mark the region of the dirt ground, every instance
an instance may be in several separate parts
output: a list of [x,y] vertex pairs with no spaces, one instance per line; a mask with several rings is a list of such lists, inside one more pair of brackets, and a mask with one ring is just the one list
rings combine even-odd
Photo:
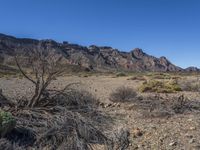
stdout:
[[[188,112],[183,114],[179,114],[169,117],[159,117],[155,118],[149,117],[145,117],[141,114],[141,110],[140,110],[131,103],[124,103],[119,106],[114,106],[104,107],[100,108],[107,113],[115,119],[115,123],[114,124],[115,128],[128,128],[130,132],[130,141],[131,141],[129,149],[134,150],[134,149],[147,150],[200,150],[200,114],[197,112]],[[95,75],[86,77],[72,76],[66,76],[60,77],[53,81],[51,85],[51,89],[61,89],[70,83],[79,83],[73,86],[76,88],[81,89],[88,91],[98,98],[100,102],[104,103],[105,105],[112,104],[112,103],[109,99],[110,94],[114,91],[121,86],[131,87],[137,91],[138,87],[142,84],[142,81],[136,80],[127,80],[131,77],[116,77],[112,75],[108,76],[102,76]],[[32,95],[33,88],[29,82],[25,79],[13,78],[0,78],[0,89],[2,89],[4,95],[10,98],[10,99],[15,98],[28,97]],[[195,92],[180,92],[173,94],[161,94],[162,97],[171,98],[169,97],[178,96],[184,93],[184,96],[191,100],[200,100],[199,93]],[[145,96],[151,95],[152,96],[157,95],[153,93],[149,94],[143,94],[138,92],[138,95]]]

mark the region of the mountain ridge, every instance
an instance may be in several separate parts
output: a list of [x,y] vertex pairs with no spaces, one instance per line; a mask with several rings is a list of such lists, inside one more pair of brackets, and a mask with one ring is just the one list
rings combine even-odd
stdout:
[[195,67],[188,67],[186,70],[171,63],[167,58],[163,56],[159,58],[150,55],[145,53],[142,49],[138,48],[133,49],[129,52],[124,52],[114,48],[107,46],[100,46],[92,45],[88,47],[76,44],[72,44],[68,42],[64,41],[60,43],[50,39],[40,40],[28,38],[18,38],[0,33],[0,63],[7,64],[12,63],[13,59],[12,59],[16,52],[20,52],[22,53],[34,49],[40,49],[42,50],[47,49],[52,50],[55,54],[57,53],[62,54],[64,58],[66,63],[73,65],[79,65],[87,68],[91,70],[113,70],[136,71],[162,71],[160,72],[167,71],[199,71],[199,69]]

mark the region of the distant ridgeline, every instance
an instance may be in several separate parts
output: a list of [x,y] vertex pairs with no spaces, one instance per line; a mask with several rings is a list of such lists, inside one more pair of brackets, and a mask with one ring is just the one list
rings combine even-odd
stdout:
[[183,69],[171,63],[167,58],[163,57],[157,58],[153,56],[147,54],[142,51],[142,49],[137,48],[129,52],[123,52],[117,49],[113,49],[112,47],[100,47],[93,45],[88,47],[82,46],[75,44],[71,44],[67,42],[59,43],[55,41],[51,40],[39,40],[23,38],[16,38],[12,36],[8,36],[0,33],[0,63],[6,65],[14,65],[14,57],[16,53],[23,55],[25,60],[26,56],[26,52],[35,49],[42,50],[40,51],[50,50],[56,54],[59,54],[63,56],[63,64],[77,65],[89,69],[87,70],[107,71],[105,70],[112,71],[142,71],[185,71],[199,71],[199,69],[194,67],[190,67],[186,69]]

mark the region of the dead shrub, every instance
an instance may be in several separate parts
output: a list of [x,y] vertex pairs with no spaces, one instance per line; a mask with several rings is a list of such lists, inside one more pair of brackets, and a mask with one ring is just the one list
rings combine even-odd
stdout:
[[122,87],[117,88],[115,92],[113,92],[110,96],[110,100],[113,102],[128,102],[134,99],[135,97],[136,99],[137,93],[131,88],[122,86]]
[[190,79],[180,80],[179,83],[178,83],[182,90],[184,91],[199,92],[200,90],[200,82],[198,78],[196,79]]
[[142,81],[146,81],[146,78],[143,76],[136,76],[132,77],[126,80],[135,80]]
[[30,81],[33,85],[35,90],[33,94],[31,99],[28,100],[27,108],[28,107],[32,107],[30,108],[37,107],[39,102],[41,104],[41,100],[45,97],[46,99],[46,93],[48,92],[48,88],[51,82],[56,79],[56,77],[60,76],[64,71],[62,64],[62,60],[63,58],[60,54],[56,54],[52,51],[48,49],[40,49],[40,50],[38,48],[31,50],[27,51],[27,54],[26,54],[28,62],[26,63],[29,65],[29,69],[31,69],[31,73],[27,73],[23,67],[22,65],[24,60],[24,57],[15,56],[15,61],[18,68],[23,77]]
[[54,118],[54,122],[52,127],[50,128],[39,137],[36,143],[37,147],[39,148],[56,149],[67,149],[71,150],[82,149],[86,150],[93,149],[91,148],[93,144],[101,144],[105,145],[108,140],[106,136],[99,130],[91,124],[93,123],[88,120],[86,120],[79,115],[74,114],[70,112],[66,112],[63,114],[58,118]]
[[13,109],[13,113],[17,121],[17,125],[11,133],[6,136],[6,139],[10,142],[12,146],[19,147],[19,149],[26,149],[30,148],[37,149],[43,149],[43,148],[52,150],[57,149],[67,149],[72,150],[77,149],[88,150],[97,149],[96,145],[101,145],[106,149],[113,150],[116,145],[124,147],[124,143],[117,141],[115,141],[112,137],[108,136],[109,131],[105,130],[105,124],[107,130],[112,125],[107,122],[111,118],[105,118],[107,115],[99,111],[97,107],[97,102],[96,98],[89,93],[85,91],[78,91],[74,89],[68,88],[63,91],[51,91],[49,97],[47,101],[46,105],[41,104],[34,108],[24,107]]
[[115,135],[112,135],[113,141],[117,143],[114,145],[114,149],[117,150],[126,150],[129,146],[130,141],[129,140],[130,133],[128,129],[124,128],[126,129],[122,128],[119,128],[118,130],[113,133],[111,133]]
[[98,100],[91,94],[87,91],[81,90],[77,90],[70,88],[68,89],[63,90],[65,91],[58,91],[58,93],[55,93],[51,98],[51,100],[49,100],[49,104],[46,104],[46,106],[49,105],[58,105],[67,107],[70,110],[74,109],[75,110],[86,108],[93,108],[97,107]]
[[142,113],[144,117],[169,117],[178,114],[182,114],[187,112],[191,112],[200,111],[200,103],[196,101],[192,101],[187,99],[187,98],[182,95],[178,97],[173,97],[169,99],[163,99],[159,98],[157,99],[154,97],[148,97],[143,100],[137,102],[136,104],[138,109],[142,110]]
[[6,98],[3,94],[1,88],[0,90],[0,107],[3,108],[6,106],[14,106],[14,102],[11,101]]
[[127,74],[123,72],[120,72],[116,74],[116,77],[123,77],[127,76]]

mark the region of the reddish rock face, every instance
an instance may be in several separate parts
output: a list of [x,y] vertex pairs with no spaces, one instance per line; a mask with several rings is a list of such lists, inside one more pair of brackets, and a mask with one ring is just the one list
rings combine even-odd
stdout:
[[59,43],[52,40],[43,40],[25,39],[21,39],[10,36],[5,35],[0,33],[0,58],[2,58],[0,63],[8,63],[14,55],[14,52],[21,53],[25,53],[30,50],[35,49],[44,50],[42,51],[48,50],[52,50],[56,54],[62,54],[65,59],[64,63],[68,63],[85,67],[96,70],[118,70],[141,71],[179,71],[184,70],[174,65],[164,57],[158,58],[152,56],[144,53],[142,49],[137,48],[129,52],[122,52],[118,50],[111,47],[100,47],[93,45],[89,47],[86,47],[75,44],[71,44],[67,42]]

